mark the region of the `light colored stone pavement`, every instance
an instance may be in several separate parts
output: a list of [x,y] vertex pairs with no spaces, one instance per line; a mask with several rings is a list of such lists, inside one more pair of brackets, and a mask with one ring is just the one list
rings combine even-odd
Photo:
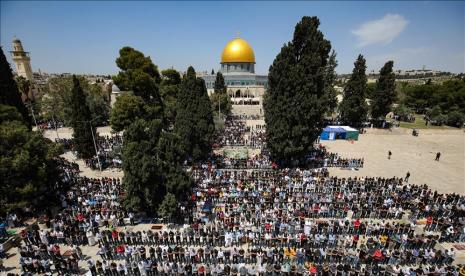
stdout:
[[[72,138],[73,131],[71,128],[67,127],[62,127],[64,128],[58,128],[57,130],[53,129],[47,130],[44,131],[44,137],[51,139],[53,142],[57,138],[65,138],[67,139]],[[108,135],[112,134],[112,132],[111,127],[107,126],[105,127],[98,127],[97,130],[98,134],[103,135]]]
[[124,174],[122,170],[113,168],[106,169],[102,171],[96,170],[91,169],[90,167],[86,166],[85,162],[81,159],[78,159],[75,154],[70,151],[69,151],[67,152],[66,152],[62,155],[61,156],[65,158],[69,161],[77,163],[79,166],[80,172],[81,170],[80,175],[92,178],[107,177],[122,178]]
[[[465,134],[463,130],[421,130],[419,137],[411,136],[411,130],[405,129],[394,129],[393,131],[381,130],[370,130],[365,134],[359,136],[359,140],[352,143],[344,140],[328,141],[322,141],[329,151],[338,153],[343,157],[365,158],[364,167],[357,171],[334,168],[329,169],[330,175],[344,177],[362,176],[404,177],[409,170],[411,174],[409,182],[415,184],[426,184],[433,189],[443,193],[456,193],[465,194]],[[441,152],[440,162],[434,161],[437,152]],[[392,153],[391,161],[387,159],[389,149]]]

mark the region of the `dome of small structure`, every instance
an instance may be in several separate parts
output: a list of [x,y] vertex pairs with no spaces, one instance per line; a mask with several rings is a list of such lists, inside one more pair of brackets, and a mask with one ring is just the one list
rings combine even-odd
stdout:
[[252,48],[248,42],[240,38],[236,38],[227,43],[227,44],[223,50],[221,58],[221,63],[255,63],[255,57],[254,52]]

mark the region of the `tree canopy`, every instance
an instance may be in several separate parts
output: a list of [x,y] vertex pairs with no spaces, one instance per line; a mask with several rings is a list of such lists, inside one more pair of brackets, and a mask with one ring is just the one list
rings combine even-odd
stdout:
[[325,94],[327,94],[329,99],[329,111],[334,111],[337,106],[337,99],[336,97],[337,93],[334,87],[334,84],[336,80],[337,75],[335,70],[338,64],[336,58],[336,52],[333,50],[330,55],[328,61],[327,66],[326,64],[325,77],[326,77],[325,82],[326,87],[325,88]]
[[445,113],[447,113],[455,109],[465,114],[465,82],[458,79],[451,79],[453,80],[446,81],[441,84],[408,85],[404,90],[405,95],[403,103],[413,108],[419,113],[424,113],[427,109],[431,109],[437,106]]
[[211,102],[206,89],[205,83],[202,78],[197,78],[193,67],[189,67],[181,85],[181,90],[178,96],[176,120],[174,126],[174,131],[180,138],[180,145],[184,153],[186,158],[191,158],[195,161],[206,160],[211,150],[214,132],[214,126]]
[[129,92],[128,93],[124,93],[117,98],[115,103],[111,111],[110,120],[110,124],[113,130],[117,131],[121,131],[127,128],[131,124],[139,119],[147,118],[147,113],[145,109],[145,104],[142,98],[133,94]]
[[392,105],[396,99],[396,92],[395,75],[393,71],[393,61],[389,61],[381,68],[379,78],[377,82],[376,87],[372,96],[371,101],[371,117],[374,119],[385,119],[386,116],[391,110]]
[[[124,174],[123,182],[127,192],[124,203],[127,208],[138,211],[145,211],[151,214],[170,217],[177,212],[177,201],[184,197],[192,184],[192,179],[182,170],[181,164],[185,159],[184,149],[181,147],[180,138],[173,130],[172,126],[177,115],[177,99],[180,93],[181,80],[178,72],[172,69],[162,71],[162,77],[160,78],[156,67],[148,57],[130,47],[124,47],[120,52],[120,56],[117,60],[117,64],[122,71],[113,80],[124,90],[131,90],[118,97],[111,113],[110,121],[113,129],[119,131],[124,130],[122,157]],[[201,110],[198,116],[206,116],[202,111],[201,99],[197,107]],[[202,130],[202,124],[197,124],[198,128]],[[205,90],[205,96],[209,100]],[[190,91],[196,93],[201,91]]]
[[[49,79],[46,85],[42,89],[41,96],[39,100],[40,104],[40,115],[45,120],[56,120],[63,121],[66,125],[70,125],[71,115],[72,111],[71,92],[73,88],[73,77],[54,77]],[[86,96],[86,101],[92,114],[92,118],[96,118],[94,124],[98,126],[106,125],[109,119],[110,110],[108,102],[106,102],[102,86],[98,84],[90,84],[84,77],[77,77]]]
[[86,159],[93,157],[95,154],[95,150],[93,142],[93,135],[95,135],[95,128],[92,124],[92,116],[88,105],[86,100],[86,96],[82,88],[78,79],[73,75],[73,88],[71,94],[71,109],[70,124],[73,129],[73,135],[75,147],[79,157]]
[[32,125],[31,124],[31,118],[26,107],[22,102],[21,95],[16,82],[13,77],[10,65],[8,63],[3,51],[3,48],[0,47],[0,104],[14,106],[18,111],[21,115],[28,126]]
[[214,92],[211,96],[212,105],[213,109],[213,112],[220,112],[225,115],[228,115],[231,111],[232,107],[232,103],[230,97],[226,94],[227,89],[224,78],[221,72],[218,72],[216,76],[215,82],[214,85]]
[[46,205],[49,207],[59,178],[59,174],[55,158],[61,153],[60,147],[43,137],[41,132],[31,131],[29,118],[27,114],[23,114],[18,110],[26,111],[22,102],[9,65],[3,55],[3,51],[0,52],[0,120],[0,216],[4,216],[8,212],[27,207],[34,208]]
[[159,92],[159,85],[161,78],[157,67],[152,62],[150,57],[145,57],[144,54],[130,47],[124,47],[119,51],[120,55],[116,60],[116,64],[122,70],[113,79],[116,85],[121,89],[125,91],[133,91],[134,95],[142,97],[147,102],[151,102],[157,104],[161,104],[161,100]]
[[363,56],[359,55],[354,65],[353,72],[344,89],[344,97],[339,107],[341,120],[346,124],[348,124],[354,127],[360,127],[363,122],[367,119],[368,107],[366,102],[367,78],[365,73],[366,69],[366,62]]
[[465,120],[465,83],[463,79],[455,78],[436,85],[432,83],[421,85],[407,85],[404,90],[404,96],[402,103],[413,109],[418,113],[426,113],[429,119],[437,124],[445,124],[456,127],[461,127],[464,123],[460,124],[461,121]]
[[162,181],[161,174],[158,164],[158,156],[156,148],[161,131],[161,124],[160,120],[146,121],[142,119],[138,119],[126,128],[124,133],[122,157],[123,161],[124,178],[123,181],[126,191],[125,205],[128,209],[149,211],[153,213],[163,198],[165,191]]
[[280,162],[286,165],[294,165],[293,160],[303,160],[312,148],[314,142],[321,132],[323,125],[324,115],[328,112],[331,105],[332,96],[328,87],[332,86],[327,67],[331,45],[318,28],[320,24],[318,17],[303,17],[301,21],[296,25],[292,41],[284,45],[270,67],[268,87],[264,102],[267,142],[273,160]]
[[181,82],[181,76],[177,70],[171,69],[167,69],[162,71],[162,85],[179,85]]
[[160,92],[164,105],[164,114],[168,127],[174,126],[174,122],[176,115],[176,107],[177,97],[179,93],[181,84],[181,76],[177,70],[171,69],[167,69],[162,71],[163,81],[162,79],[162,84],[160,88]]

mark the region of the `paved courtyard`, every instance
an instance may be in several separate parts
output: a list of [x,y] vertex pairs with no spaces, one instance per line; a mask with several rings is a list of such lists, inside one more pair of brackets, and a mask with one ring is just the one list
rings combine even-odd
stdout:
[[[383,130],[368,130],[366,134],[360,135],[359,140],[352,143],[344,140],[330,141],[321,141],[330,152],[338,152],[342,157],[355,158],[365,158],[364,167],[357,171],[353,170],[344,170],[337,168],[330,168],[330,175],[347,177],[352,176],[363,176],[404,177],[409,170],[410,174],[410,183],[419,184],[425,184],[442,193],[456,193],[465,194],[465,134],[463,130],[421,130],[419,137],[411,136],[411,130],[400,128],[391,131]],[[437,152],[441,152],[440,162],[434,161]],[[391,161],[387,159],[389,149],[392,153]]]

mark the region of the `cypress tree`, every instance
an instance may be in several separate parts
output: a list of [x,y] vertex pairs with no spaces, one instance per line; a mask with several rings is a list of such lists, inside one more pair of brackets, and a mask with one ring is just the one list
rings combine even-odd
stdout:
[[138,119],[127,128],[124,133],[122,158],[123,162],[124,177],[123,181],[126,191],[126,195],[124,203],[126,208],[134,210],[147,211],[152,214],[154,214],[166,191],[162,181],[161,171],[159,165],[159,155],[156,148],[161,132],[161,125],[160,120],[146,121],[142,119]]
[[17,85],[2,49],[0,47],[0,207],[0,216],[6,216],[8,212],[27,207],[42,208],[50,208],[54,202],[56,193],[61,183],[60,173],[56,159],[62,151],[60,146],[43,137],[41,132],[30,130],[30,118],[19,93]]
[[174,132],[180,137],[180,145],[186,158],[191,158],[196,161],[203,160],[207,158],[211,150],[211,144],[213,139],[214,127],[211,102],[208,96],[204,80],[196,77],[194,68],[189,67],[181,85],[181,90],[178,96],[177,111],[174,127]]
[[225,94],[226,92],[226,87],[224,78],[221,72],[217,72],[215,81],[214,86],[214,92],[220,94]]
[[366,62],[363,56],[359,55],[355,63],[354,64],[354,68],[351,76],[344,89],[344,97],[341,103],[340,108],[340,116],[343,122],[350,125],[355,127],[359,127],[367,118],[368,108],[365,100],[367,88],[367,78],[365,73],[366,69]]
[[296,25],[292,41],[284,45],[269,69],[269,86],[264,101],[265,118],[267,135],[267,144],[270,150],[272,159],[284,165],[297,165],[305,160],[308,153],[313,147],[313,143],[321,132],[325,113],[329,110],[330,98],[327,94],[327,76],[326,71],[331,44],[318,29],[320,23],[318,17],[303,17],[301,21]]
[[385,117],[391,110],[392,105],[396,99],[395,75],[393,71],[393,61],[388,61],[381,69],[379,79],[377,82],[375,91],[374,91],[372,100],[371,105],[371,115],[373,119],[385,119]]
[[335,91],[334,85],[337,75],[335,71],[335,67],[336,68],[338,64],[336,58],[336,52],[333,50],[328,60],[328,62],[326,68],[326,77],[325,81],[326,89],[326,95],[328,96],[329,106],[329,111],[332,112],[337,106],[336,89]]
[[71,120],[70,124],[73,129],[73,136],[75,145],[75,149],[78,153],[79,157],[86,159],[93,157],[95,154],[95,147],[94,149],[92,131],[96,136],[95,127],[91,126],[92,124],[91,120],[92,120],[91,112],[86,100],[86,96],[83,90],[77,77],[73,75],[73,88],[71,94]]
[[217,72],[217,73],[214,85],[214,93],[212,94],[211,99],[213,107],[213,113],[221,111],[221,113],[226,115],[230,113],[232,108],[232,103],[230,97],[226,94],[227,89],[224,78],[221,72]]
[[194,148],[193,152],[193,156],[194,160],[206,160],[211,152],[211,148],[213,141],[215,129],[212,110],[212,104],[207,92],[205,81],[201,78],[197,78],[197,94],[198,100],[197,109],[195,113],[196,117],[195,125],[197,140],[198,142]]
[[13,106],[18,110],[27,126],[31,127],[31,119],[29,115],[28,111],[26,107],[22,101],[20,93],[16,82],[13,77],[12,71],[10,66],[3,51],[3,48],[0,47],[0,104],[8,105]]

